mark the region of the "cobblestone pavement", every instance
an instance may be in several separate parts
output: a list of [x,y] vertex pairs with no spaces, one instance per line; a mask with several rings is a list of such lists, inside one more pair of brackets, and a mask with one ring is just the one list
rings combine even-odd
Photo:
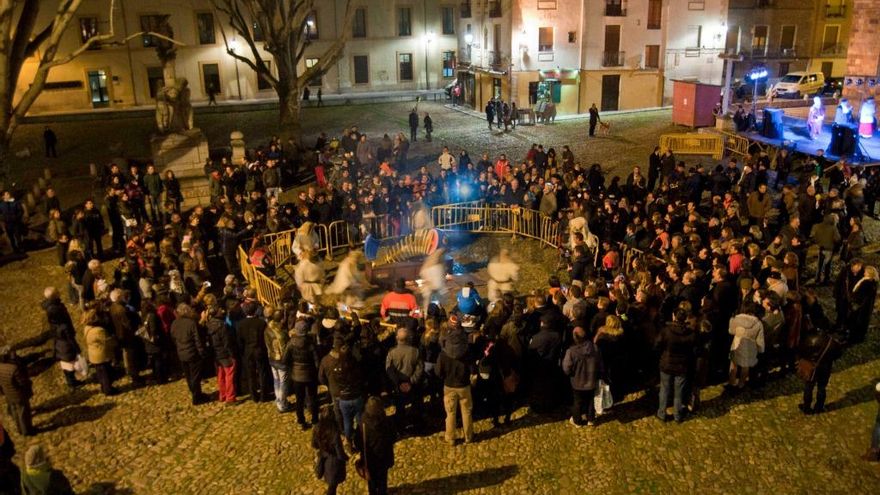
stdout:
[[[794,376],[778,380],[759,390],[732,397],[722,396],[720,386],[707,391],[705,411],[683,424],[659,424],[652,416],[656,394],[629,397],[593,428],[573,429],[563,417],[537,417],[520,408],[511,427],[494,431],[487,419],[477,422],[477,443],[449,448],[439,434],[403,440],[397,447],[398,462],[389,479],[396,493],[674,493],[876,493],[880,488],[880,468],[857,459],[866,447],[877,407],[870,390],[880,375],[880,333],[875,330],[868,342],[849,351],[835,366],[825,415],[804,417],[797,410],[801,383]],[[309,433],[299,431],[293,415],[279,415],[271,403],[190,407],[184,381],[127,391],[127,379],[120,382],[125,393],[109,399],[99,394],[94,383],[70,395],[64,390],[60,371],[39,358],[31,367],[35,372],[35,423],[41,432],[33,441],[13,435],[21,453],[31,441],[44,442],[54,463],[68,474],[79,492],[163,494],[322,493],[323,486],[311,476],[312,453]],[[64,285],[62,269],[51,266],[54,252],[45,251],[0,268],[0,340],[13,342],[40,333],[42,316],[36,309],[44,285]],[[364,483],[351,471],[340,493],[365,493]],[[47,345],[24,351],[32,360],[49,352]],[[539,248],[530,241],[521,241],[520,253]],[[207,391],[214,390],[214,379],[205,381]]]

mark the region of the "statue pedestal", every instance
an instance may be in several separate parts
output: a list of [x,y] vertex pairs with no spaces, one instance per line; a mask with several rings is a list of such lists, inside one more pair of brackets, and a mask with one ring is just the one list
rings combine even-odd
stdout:
[[180,182],[182,195],[184,199],[182,208],[188,208],[198,205],[207,205],[210,201],[210,193],[208,180],[204,173],[204,166],[209,157],[208,143],[203,133],[196,128],[185,131],[151,137],[151,147],[153,162],[162,175],[167,170],[172,170]]

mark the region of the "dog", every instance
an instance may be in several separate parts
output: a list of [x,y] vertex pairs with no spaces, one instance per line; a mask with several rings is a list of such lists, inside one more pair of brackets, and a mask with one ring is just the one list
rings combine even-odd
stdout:
[[599,127],[600,135],[604,136],[608,136],[611,135],[611,124],[607,122],[602,121],[600,122],[599,123]]

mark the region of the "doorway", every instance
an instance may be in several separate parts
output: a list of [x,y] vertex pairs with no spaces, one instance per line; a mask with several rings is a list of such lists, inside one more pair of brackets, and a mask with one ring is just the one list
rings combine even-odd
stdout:
[[602,80],[602,88],[601,111],[614,111],[618,110],[619,104],[620,75],[603,75]]
[[618,65],[618,54],[620,50],[621,25],[607,25],[605,28],[604,53],[605,51],[606,66],[611,65]]
[[834,65],[833,61],[825,61],[821,63],[821,72],[824,74],[826,81],[833,77],[833,65]]
[[87,73],[90,95],[90,100],[93,108],[104,108],[110,106],[110,95],[108,85],[108,76],[105,70],[94,70]]

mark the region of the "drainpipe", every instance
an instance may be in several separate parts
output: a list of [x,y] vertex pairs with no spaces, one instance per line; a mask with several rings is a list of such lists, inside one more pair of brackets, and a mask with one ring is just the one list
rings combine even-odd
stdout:
[[[135,84],[135,80],[133,68],[133,59],[129,40],[125,45],[129,69],[129,76],[132,89],[133,101],[134,106],[138,106],[138,96]],[[125,6],[125,0],[119,2],[123,28],[123,38],[128,38],[128,30]],[[111,17],[116,14],[114,12],[110,12]]]

